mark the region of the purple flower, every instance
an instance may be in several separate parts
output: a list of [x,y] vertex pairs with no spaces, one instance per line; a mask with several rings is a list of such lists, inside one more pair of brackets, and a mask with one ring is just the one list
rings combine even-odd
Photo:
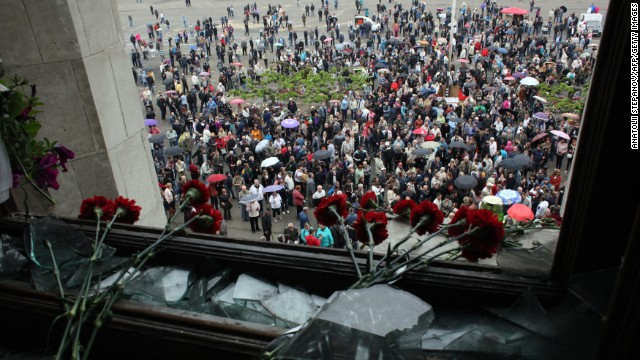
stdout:
[[53,150],[57,153],[59,158],[60,164],[60,165],[65,173],[67,170],[66,166],[66,162],[75,158],[75,153],[67,148],[59,144],[58,144],[54,146]]
[[36,158],[36,170],[34,171],[33,178],[36,182],[37,186],[43,189],[52,188],[56,190],[60,187],[57,181],[58,170],[54,168],[58,162],[58,158],[54,153],[49,153],[41,158]]

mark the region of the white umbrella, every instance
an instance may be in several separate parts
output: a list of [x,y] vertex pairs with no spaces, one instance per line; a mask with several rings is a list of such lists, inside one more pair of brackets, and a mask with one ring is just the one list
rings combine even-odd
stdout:
[[557,136],[565,139],[570,140],[570,136],[564,132],[559,130],[552,130],[549,132]]
[[256,145],[255,152],[258,153],[262,152],[269,144],[269,140],[265,140],[267,139],[261,141]]
[[274,165],[278,163],[279,161],[280,160],[276,157],[270,157],[261,162],[261,167],[269,167]]
[[533,96],[533,98],[543,103],[547,103],[547,100],[539,96]]
[[432,141],[425,141],[420,144],[421,147],[427,149],[437,149],[442,145],[438,142]]
[[529,86],[537,86],[539,83],[539,81],[534,78],[530,77],[524,77],[520,82],[521,84]]

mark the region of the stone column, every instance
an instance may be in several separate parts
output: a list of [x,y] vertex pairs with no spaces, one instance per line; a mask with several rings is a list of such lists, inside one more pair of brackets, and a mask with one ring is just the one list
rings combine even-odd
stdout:
[[[140,225],[162,227],[166,222],[144,123],[144,118],[133,78],[130,59],[124,51],[124,39],[115,0],[68,0],[46,1],[20,0],[0,0],[0,55],[7,71],[6,78],[16,74],[37,85],[37,95],[44,104],[36,118],[42,123],[41,136],[57,141],[75,152],[77,157],[69,163],[69,171],[59,175],[60,189],[49,191],[57,204],[52,208],[34,208],[35,212],[53,212],[62,216],[76,216],[82,199],[98,195],[114,198],[119,195],[135,199],[142,208]],[[14,191],[16,201],[20,206],[20,192]]]

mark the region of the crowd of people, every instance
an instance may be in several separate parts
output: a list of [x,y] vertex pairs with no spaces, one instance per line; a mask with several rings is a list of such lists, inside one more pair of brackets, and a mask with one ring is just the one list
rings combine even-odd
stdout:
[[[314,231],[309,221],[310,209],[327,196],[342,193],[355,203],[369,190],[376,194],[379,206],[390,209],[399,199],[431,200],[449,217],[461,206],[478,206],[484,197],[505,189],[517,190],[523,203],[541,217],[559,212],[566,179],[576,147],[580,118],[553,113],[537,95],[536,85],[522,85],[519,80],[530,77],[547,84],[563,82],[578,86],[589,82],[597,51],[590,45],[592,36],[574,15],[556,11],[545,20],[539,10],[525,15],[506,15],[495,1],[486,1],[473,10],[464,3],[453,14],[443,9],[429,9],[424,2],[412,1],[408,8],[395,1],[379,1],[371,18],[381,26],[375,32],[350,20],[344,30],[325,0],[317,4],[319,18],[327,27],[306,30],[299,38],[282,6],[269,6],[266,10],[250,4],[243,7],[246,35],[252,27],[259,27],[258,36],[236,40],[227,17],[221,17],[222,29],[205,15],[175,39],[163,42],[158,10],[150,10],[160,23],[149,27],[149,37],[161,51],[162,91],[155,80],[154,69],[143,69],[139,59],[134,62],[134,74],[148,118],[155,118],[171,127],[166,133],[170,145],[181,147],[181,154],[166,157],[162,143],[152,144],[152,152],[167,213],[174,213],[182,184],[196,178],[206,182],[209,175],[224,174],[224,180],[209,182],[211,204],[224,212],[225,221],[248,221],[252,231],[263,232],[264,238],[304,244],[306,236],[312,233],[321,240],[321,246],[343,247],[346,241],[358,242],[352,230],[347,240],[338,232],[321,224]],[[298,71],[303,67],[319,73],[337,67],[343,69],[363,68],[370,81],[361,91],[345,91],[343,98],[316,104],[304,104],[292,98],[287,102],[269,101],[262,104],[231,100],[228,91],[260,79],[270,60],[278,64],[277,71]],[[272,224],[294,210],[300,223],[289,223],[281,234],[272,234]],[[478,182],[472,189],[457,189],[454,179],[471,174]],[[502,162],[522,153],[532,161],[516,167],[502,166]],[[240,206],[242,219],[232,219],[230,208]],[[282,127],[284,119],[295,119],[300,126]],[[314,4],[305,6],[305,16],[313,17]],[[265,192],[263,188],[281,184],[280,191]],[[257,201],[242,203],[244,196],[257,195]],[[265,159],[275,157],[279,161],[262,167]],[[150,126],[150,135],[161,133],[157,126]],[[335,45],[349,42],[349,52]],[[552,134],[550,130],[561,130],[567,138]],[[356,13],[362,12],[362,4],[356,0]],[[355,214],[348,215],[347,224],[355,221]],[[143,44],[133,36],[134,47]]]

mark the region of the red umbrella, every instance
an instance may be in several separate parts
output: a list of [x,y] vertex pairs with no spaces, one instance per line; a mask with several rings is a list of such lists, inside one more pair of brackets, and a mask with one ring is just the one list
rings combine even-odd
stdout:
[[524,9],[513,7],[508,7],[510,8],[505,8],[501,10],[501,13],[505,14],[520,15],[524,15],[530,12]]
[[333,99],[328,101],[331,103],[342,103],[340,102],[342,101]]
[[243,64],[239,62],[233,62],[232,65],[237,66],[241,66],[239,67],[243,66]]
[[413,131],[413,134],[424,135],[428,134],[428,131],[423,128],[418,128]]
[[243,99],[234,99],[229,101],[230,104],[238,104],[238,105],[243,103],[246,101]]
[[535,136],[534,137],[531,141],[532,142],[538,141],[539,140],[548,135],[547,133],[541,133]]
[[456,61],[462,63],[469,63],[469,60],[468,60],[464,58],[459,58],[461,59],[457,59]]
[[522,204],[514,204],[507,210],[507,214],[513,219],[517,221],[529,221],[534,219],[534,215],[532,210],[526,206]]
[[325,39],[324,42],[327,43],[333,40],[333,38],[329,37]]
[[210,183],[213,183],[223,181],[227,179],[227,176],[223,174],[213,174],[207,177],[207,181]]

